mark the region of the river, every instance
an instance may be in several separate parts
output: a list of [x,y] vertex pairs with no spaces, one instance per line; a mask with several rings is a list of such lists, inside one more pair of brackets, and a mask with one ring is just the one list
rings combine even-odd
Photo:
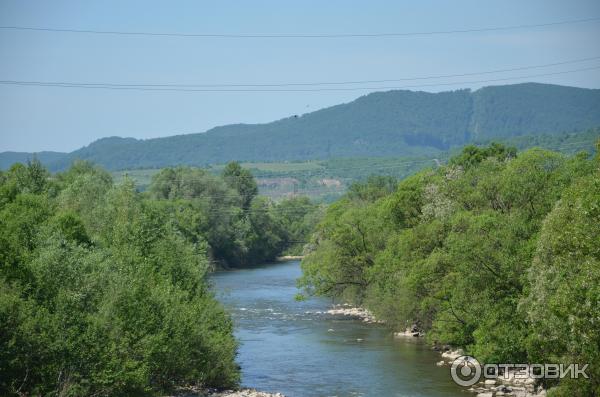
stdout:
[[390,396],[439,397],[470,396],[451,381],[448,367],[436,367],[435,362],[440,360],[440,356],[417,338],[394,338],[385,327],[325,313],[331,306],[329,299],[313,298],[299,302],[293,298],[299,292],[294,283],[301,273],[299,261],[291,261],[248,269],[216,272],[211,277],[218,298],[230,312],[235,322],[235,333],[240,343],[238,361],[242,369],[242,385],[265,391],[280,392],[289,397],[332,396]]

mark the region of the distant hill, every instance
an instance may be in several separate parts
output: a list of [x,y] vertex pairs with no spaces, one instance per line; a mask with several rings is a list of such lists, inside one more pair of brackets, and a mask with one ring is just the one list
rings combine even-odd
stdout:
[[[218,127],[202,133],[143,140],[114,137],[100,139],[85,147],[50,161],[43,161],[53,170],[65,169],[75,158],[87,159],[112,170],[166,166],[179,164],[201,166],[234,160],[245,161],[286,161],[348,157],[375,157],[432,155],[469,142],[511,138],[524,135],[547,134],[581,131],[600,125],[600,90],[531,83],[486,87],[475,91],[461,90],[438,93],[403,91],[378,92],[363,96],[349,103],[334,106],[299,116],[295,116],[264,124],[240,124]],[[3,152],[0,156],[2,167],[9,163]]]
[[18,162],[21,163],[26,163],[31,160],[35,157],[43,163],[46,164],[53,164],[60,161],[68,156],[68,153],[45,151],[37,153],[16,152],[8,151],[0,153],[0,169],[5,169],[9,168],[13,164]]

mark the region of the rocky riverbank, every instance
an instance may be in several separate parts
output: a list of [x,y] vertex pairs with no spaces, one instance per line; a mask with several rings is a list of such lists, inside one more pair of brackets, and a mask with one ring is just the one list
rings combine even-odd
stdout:
[[286,255],[284,256],[280,256],[275,259],[276,262],[283,262],[295,260],[301,260],[305,257],[302,255]]
[[[529,375],[525,376],[521,375],[526,370],[509,370],[507,374],[501,374],[493,379],[484,379],[482,376],[482,380],[468,389],[470,392],[477,393],[477,397],[546,397],[546,391],[540,386],[536,386],[536,380]],[[464,353],[461,349],[444,351],[441,355],[443,360],[437,363],[438,366],[451,365],[454,360],[464,355]]]
[[366,323],[377,323],[382,324],[385,322],[377,319],[369,310],[359,307],[354,307],[348,304],[339,304],[333,306],[333,308],[327,311],[327,314],[336,315],[340,315],[352,317],[360,320]]
[[193,387],[185,388],[180,390],[175,394],[171,396],[164,396],[167,397],[285,397],[285,395],[278,393],[274,393],[264,392],[249,388],[245,388],[238,390],[226,390],[204,389]]
[[507,377],[501,376],[495,379],[487,379],[475,385],[468,390],[474,393],[477,393],[477,397],[494,397],[498,396],[517,397],[546,397],[546,390],[540,386],[536,386],[536,380],[530,377],[521,378],[519,377],[515,377],[515,371],[508,371]]
[[[467,390],[476,394],[476,397],[546,397],[546,391],[540,387],[536,386],[536,380],[531,377],[518,376],[516,370],[509,370],[506,376],[502,374],[494,379],[484,379]],[[349,304],[336,304],[326,314],[348,316],[362,321],[366,323],[384,323],[384,321],[377,319],[369,310],[359,307],[355,307]],[[451,346],[437,346],[433,349],[440,351],[442,360],[435,364],[439,366],[450,366],[454,360],[465,354],[461,349],[451,349]],[[425,334],[415,325],[402,331],[394,332],[394,337],[401,338],[412,338],[425,336]],[[237,397],[237,395],[233,395],[230,397]]]
[[424,337],[425,333],[420,330],[416,325],[412,325],[414,326],[405,329],[404,331],[394,332],[394,337],[398,338],[407,337],[411,338],[416,337]]
[[271,393],[258,391],[254,389],[240,389],[242,390],[235,391],[231,390],[216,392],[206,395],[206,397],[286,397],[280,393]]

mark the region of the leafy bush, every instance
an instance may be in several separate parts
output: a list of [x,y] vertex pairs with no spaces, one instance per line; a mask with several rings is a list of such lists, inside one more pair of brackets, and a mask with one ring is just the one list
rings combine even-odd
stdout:
[[214,298],[205,281],[208,264],[204,245],[187,240],[175,226],[168,211],[144,199],[129,182],[115,187],[106,172],[81,163],[52,179],[35,161],[27,166],[17,165],[0,176],[0,256],[2,263],[0,270],[0,394],[77,396],[86,395],[145,395],[179,386],[193,384],[218,387],[233,387],[239,382],[239,371],[234,361],[237,345],[232,333],[231,320]]
[[[374,186],[357,186],[338,202],[330,206],[313,237],[313,251],[302,261],[303,275],[299,283],[310,292],[364,305],[390,324],[401,329],[415,325],[426,332],[431,342],[461,346],[484,362],[573,362],[594,364],[600,362],[598,315],[600,311],[600,227],[600,164],[583,153],[569,157],[537,148],[516,155],[514,150],[495,144],[486,148],[467,147],[445,167],[423,171],[400,182],[393,193],[360,195],[355,192],[371,192]],[[556,395],[597,395],[599,391],[597,368],[593,368],[591,381],[562,381]]]

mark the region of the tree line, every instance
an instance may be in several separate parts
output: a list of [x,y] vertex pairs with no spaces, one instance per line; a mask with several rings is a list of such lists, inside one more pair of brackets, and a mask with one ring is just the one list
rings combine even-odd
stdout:
[[76,162],[65,172],[52,175],[36,160],[26,164],[15,164],[0,176],[0,395],[46,395],[73,396],[152,395],[182,386],[235,387],[239,381],[239,368],[235,362],[237,346],[230,317],[215,299],[206,276],[216,266],[247,266],[270,260],[284,252],[299,249],[289,241],[304,240],[318,218],[319,208],[305,198],[292,198],[276,204],[258,195],[254,177],[236,163],[230,163],[219,177],[198,169],[183,168],[165,169],[154,178],[147,192],[139,193],[130,179],[116,186],[107,172],[86,162]]
[[516,149],[497,144],[486,147],[467,146],[445,166],[424,170],[399,182],[389,178],[374,177],[351,188],[344,198],[330,206],[314,234],[311,251],[302,262],[303,276],[299,283],[308,293],[326,296],[364,306],[395,328],[417,327],[425,332],[430,343],[462,347],[482,362],[499,363],[588,363],[591,379],[564,379],[559,382],[544,380],[554,396],[600,396],[600,327],[597,322],[600,311],[600,159],[583,152],[569,157],[550,151],[535,148],[518,154]]

